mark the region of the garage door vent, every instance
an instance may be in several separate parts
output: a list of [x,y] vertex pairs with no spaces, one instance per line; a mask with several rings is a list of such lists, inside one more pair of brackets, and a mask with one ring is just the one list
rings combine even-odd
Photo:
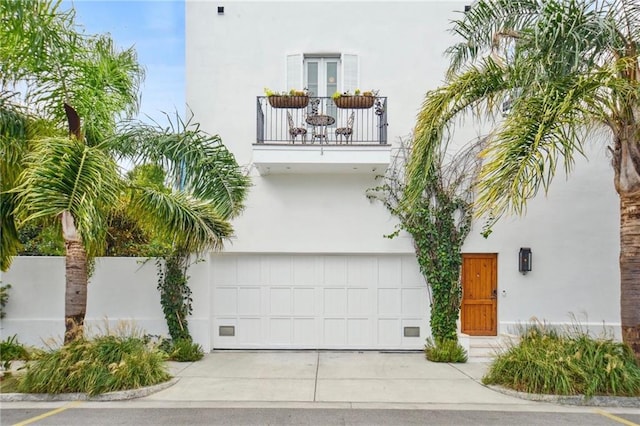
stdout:
[[235,326],[219,326],[219,336],[221,336],[230,337],[235,336]]
[[404,337],[420,337],[420,328],[418,327],[404,327]]

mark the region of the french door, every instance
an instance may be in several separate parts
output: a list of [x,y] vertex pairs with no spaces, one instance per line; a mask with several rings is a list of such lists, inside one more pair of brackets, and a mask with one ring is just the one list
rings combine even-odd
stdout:
[[305,57],[304,62],[304,75],[305,85],[313,94],[313,96],[322,97],[331,97],[340,87],[339,81],[340,71],[340,57]]

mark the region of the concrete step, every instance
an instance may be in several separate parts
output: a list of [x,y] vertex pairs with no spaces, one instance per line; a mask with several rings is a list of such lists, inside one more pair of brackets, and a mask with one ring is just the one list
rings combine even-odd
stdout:
[[462,335],[460,338],[461,343],[467,351],[469,362],[491,362],[495,356],[505,350],[511,342],[517,341],[517,336],[504,335],[494,336],[470,336]]
[[492,346],[470,346],[468,352],[469,356],[480,356],[491,357],[495,355],[500,352],[500,349],[496,348]]
[[467,362],[470,363],[489,363],[493,362],[494,358],[494,357],[473,356],[468,356]]

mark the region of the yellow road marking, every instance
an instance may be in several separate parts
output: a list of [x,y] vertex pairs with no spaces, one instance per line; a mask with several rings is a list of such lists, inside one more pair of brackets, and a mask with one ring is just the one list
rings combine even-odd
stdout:
[[638,424],[620,417],[614,415],[603,410],[598,409],[594,409],[594,412],[601,415],[609,418],[613,420],[628,426],[640,426]]
[[74,407],[82,403],[82,401],[75,401],[70,403],[63,406],[40,415],[26,420],[15,424],[12,426],[24,426],[54,415],[61,412]]

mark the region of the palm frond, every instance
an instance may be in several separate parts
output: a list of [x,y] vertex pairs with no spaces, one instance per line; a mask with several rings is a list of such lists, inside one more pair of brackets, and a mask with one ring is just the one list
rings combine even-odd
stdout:
[[166,172],[173,186],[191,193],[198,198],[207,199],[216,205],[219,213],[225,218],[233,218],[243,209],[243,202],[250,183],[249,179],[236,162],[234,155],[224,146],[219,136],[208,134],[200,129],[199,124],[192,124],[190,120],[184,122],[177,114],[175,123],[169,120],[169,126],[164,128],[158,124],[153,125],[131,122],[111,141],[113,148],[135,163],[151,163],[160,165]]
[[19,185],[10,192],[18,194],[18,204],[15,212],[22,221],[26,222],[46,217],[57,217],[64,211],[69,211],[75,219],[75,224],[89,256],[99,255],[104,248],[107,212],[116,202],[122,190],[123,183],[117,171],[117,166],[111,157],[99,146],[90,147],[75,139],[61,138],[47,138],[37,142],[27,160],[27,166],[21,176]]
[[107,36],[98,36],[90,38],[78,38],[74,42],[73,49],[60,59],[61,64],[55,64],[52,73],[39,76],[38,85],[29,92],[29,97],[43,106],[43,114],[61,123],[66,123],[66,117],[62,105],[67,103],[73,107],[81,118],[83,131],[88,144],[94,145],[113,135],[119,118],[129,118],[135,114],[139,105],[139,89],[144,73],[136,58],[135,51],[131,48],[120,51],[115,48],[111,39]]
[[626,21],[638,16],[638,6],[626,1],[619,1],[617,6],[593,0],[557,0],[541,2],[534,0],[488,0],[476,2],[463,18],[454,22],[453,31],[464,39],[448,49],[450,59],[449,78],[462,71],[467,66],[492,53],[508,62],[518,56],[525,55],[530,64],[538,63],[538,68],[547,72],[569,69],[575,71],[579,66],[584,70],[594,65],[623,55],[631,39],[625,34],[634,32],[637,37],[637,23],[631,24],[628,31],[621,32],[619,26],[623,14]]
[[42,116],[55,122],[61,127],[66,121],[63,104],[68,103],[79,113],[87,142],[91,145],[98,143],[114,132],[117,119],[135,114],[139,104],[139,87],[144,76],[144,71],[138,62],[133,48],[118,50],[109,35],[86,36],[76,27],[74,10],[60,11],[61,1],[0,0],[0,20],[3,24],[0,28],[0,76],[3,87],[19,81],[26,102]]
[[622,23],[620,30],[621,35],[629,41],[636,41],[636,49],[638,40],[640,40],[640,3],[635,0],[617,0],[604,4],[610,9],[611,21]]
[[465,12],[462,18],[454,21],[452,31],[464,40],[454,45],[447,50],[450,61],[450,67],[446,75],[451,76],[463,70],[464,67],[484,58],[492,48],[497,34],[512,32],[516,33],[534,19],[539,13],[541,5],[538,0],[487,0],[487,1],[475,1],[469,11]]
[[453,120],[458,114],[475,108],[477,113],[496,111],[500,108],[510,88],[510,83],[505,77],[504,70],[490,59],[484,61],[481,67],[472,67],[466,72],[447,84],[427,94],[417,118],[411,158],[407,167],[407,183],[406,194],[407,202],[411,204],[418,200],[433,167],[438,162],[437,155],[445,151],[448,139],[446,133]]
[[57,54],[62,51],[73,27],[75,13],[72,8],[66,11],[60,10],[61,0],[43,0],[39,1],[25,0],[0,0],[0,41],[0,86],[4,87],[11,83],[19,81],[31,81],[34,75],[48,72]]
[[166,241],[172,241],[174,245],[192,252],[200,252],[207,248],[218,250],[222,248],[224,241],[232,236],[233,230],[231,226],[218,211],[215,205],[205,200],[200,200],[180,191],[167,192],[145,187],[130,187],[130,200],[127,205],[127,213],[132,217],[136,218],[143,227],[155,235]]
[[603,73],[579,78],[567,78],[550,83],[545,87],[539,87],[518,99],[502,125],[491,136],[487,147],[482,154],[484,163],[479,176],[476,215],[490,215],[495,222],[504,212],[523,213],[527,200],[534,197],[542,187],[546,193],[555,175],[558,165],[562,164],[566,174],[570,174],[576,153],[583,154],[583,143],[590,124],[594,125],[592,105],[608,76]]
[[15,197],[5,193],[0,193],[0,217],[3,221],[0,225],[0,270],[5,271],[11,266],[12,257],[17,253],[21,246],[19,236],[13,211],[16,204]]
[[15,102],[13,93],[8,92],[0,94],[0,269],[5,270],[10,266],[12,257],[16,254],[20,247],[19,237],[14,213],[17,203],[16,194],[10,192],[17,184],[18,179],[25,166],[25,159],[30,149],[32,137],[37,134],[51,134],[56,133],[47,123],[29,114],[27,110]]
[[[547,191],[558,166],[562,164],[566,173],[571,172],[574,156],[582,152],[584,129],[593,124],[605,124],[615,131],[622,122],[630,122],[637,113],[640,74],[638,46],[640,4],[630,0],[601,1],[597,0],[486,0],[476,2],[463,18],[454,23],[454,31],[463,38],[462,42],[451,47],[451,68],[444,86],[428,94],[417,121],[416,141],[410,164],[408,195],[410,199],[416,199],[428,176],[438,144],[447,145],[446,131],[460,112],[486,102],[487,108],[484,115],[495,113],[496,101],[508,98],[510,109],[505,120],[495,126],[489,137],[478,188],[480,193],[476,203],[476,213],[490,215],[495,220],[506,211],[522,213],[527,200],[537,194],[540,189]],[[494,71],[482,64],[495,63]]]
[[18,176],[22,170],[27,141],[27,117],[24,111],[10,102],[10,97],[6,95],[0,95],[0,270],[6,270],[10,265],[12,256],[16,254],[20,246],[18,233],[13,212],[16,204],[15,194],[4,192],[13,188]]

